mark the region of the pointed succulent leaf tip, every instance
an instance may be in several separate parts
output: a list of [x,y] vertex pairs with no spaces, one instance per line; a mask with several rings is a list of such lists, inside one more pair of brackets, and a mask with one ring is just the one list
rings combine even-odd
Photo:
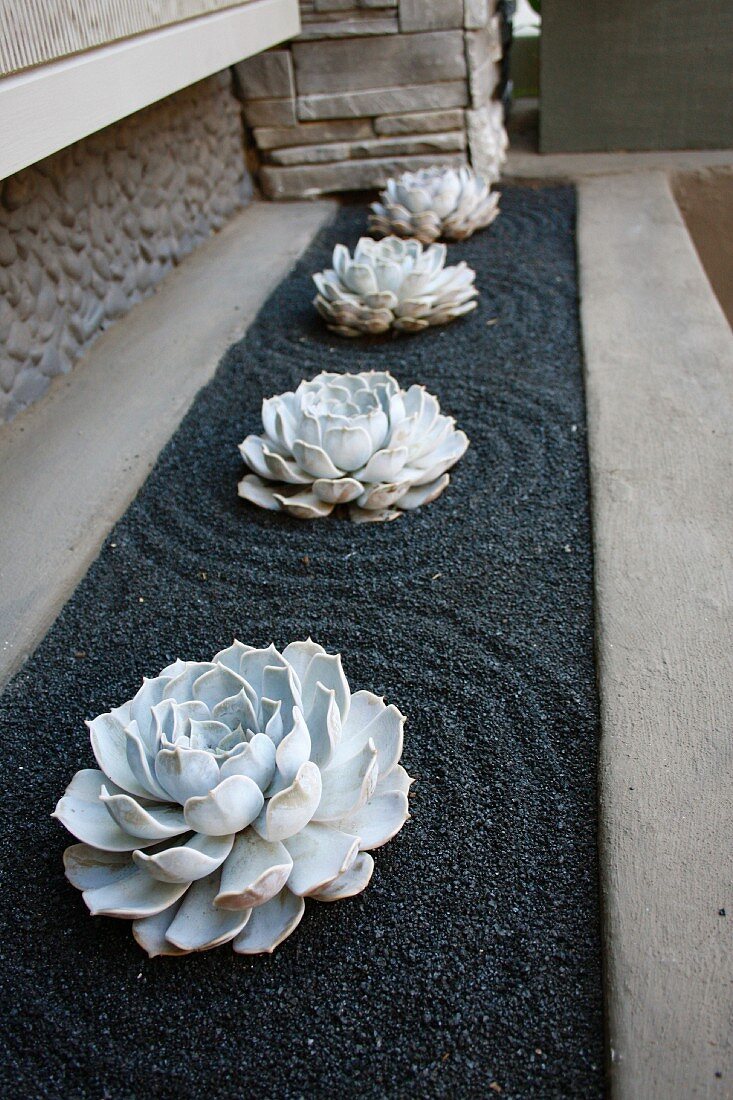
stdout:
[[254,827],[263,838],[270,841],[284,840],[300,831],[312,818],[318,806],[321,797],[322,783],[321,773],[317,766],[310,761],[306,761],[300,766],[296,775],[291,784],[270,797],[266,805],[255,822]]
[[132,860],[159,881],[177,883],[190,883],[206,876],[216,870],[228,856],[234,842],[234,834],[217,837],[210,837],[200,834],[196,834],[184,844],[170,847],[154,854],[148,854],[137,850],[132,853]]
[[291,731],[285,736],[276,749],[276,764],[277,770],[286,783],[291,783],[295,778],[302,764],[309,760],[311,752],[311,739],[307,725],[300,711],[297,707],[293,709],[293,725]]
[[287,886],[293,893],[304,896],[321,889],[351,867],[358,854],[359,838],[322,823],[311,822],[299,832],[286,840],[285,845],[294,861]]
[[171,750],[163,749],[156,755],[155,766],[156,776],[171,800],[183,806],[189,798],[206,795],[219,781],[219,767],[214,755],[209,751],[190,748],[183,748],[177,745]]
[[238,832],[254,821],[261,809],[264,801],[263,794],[255,782],[247,776],[233,775],[223,780],[203,797],[190,797],[184,805],[184,817],[189,828],[209,836],[219,836]]
[[235,775],[244,775],[252,779],[263,792],[271,785],[274,776],[276,765],[276,749],[273,740],[265,734],[257,733],[249,743],[243,744],[241,748],[223,762],[220,769],[222,779]]
[[181,956],[189,953],[168,942],[165,935],[181,905],[180,899],[167,908],[152,916],[135,920],[132,925],[133,936],[141,948],[152,958],[160,955],[173,956]]
[[79,840],[93,848],[105,852],[129,852],[137,848],[150,846],[155,840],[132,835],[118,825],[109,813],[101,797],[103,785],[117,794],[125,794],[119,788],[114,786],[103,773],[95,769],[86,769],[76,773],[56,807],[53,815]]
[[[295,928],[303,916],[305,895],[328,903],[350,897],[367,887],[375,866],[367,851],[388,842],[409,818],[407,797],[411,780],[400,764],[403,718],[398,709],[365,690],[351,694],[339,657],[309,639],[288,644],[281,654],[273,645],[259,650],[237,642],[218,653],[212,662],[173,662],[158,676],[145,680],[134,698],[89,723],[101,768],[78,771],[53,813],[78,839],[63,854],[67,880],[80,891],[91,913],[132,920],[134,938],[150,956],[187,954],[231,942],[236,953],[272,952]],[[360,376],[322,375],[330,404],[349,404],[360,415],[373,406],[387,411],[398,387],[387,374],[370,372]],[[306,382],[302,391],[314,399],[320,391]]]
[[92,916],[103,915],[129,919],[136,919],[155,915],[178,900],[189,887],[187,883],[172,883],[162,882],[153,878],[144,871],[135,868],[131,874],[112,883],[83,891],[83,898]]
[[219,891],[220,875],[217,871],[205,878],[194,882],[188,889],[175,916],[165,934],[166,940],[174,946],[185,951],[198,951],[216,947],[233,939],[243,928],[250,916],[250,910],[235,912],[218,909],[213,903]]
[[131,796],[124,793],[110,794],[106,786],[102,784],[99,797],[111,817],[123,831],[135,837],[154,842],[177,836],[186,831],[187,826],[179,807],[165,806],[152,806],[148,809],[144,808]]
[[213,903],[220,908],[235,910],[249,909],[263,904],[279,893],[285,884],[292,869],[293,861],[286,847],[280,842],[269,842],[263,839],[251,828],[237,835],[233,850],[226,860],[221,875],[220,891]]
[[370,228],[374,236],[383,237],[393,234],[428,244],[440,238],[447,240],[463,240],[492,223],[499,214],[499,193],[491,191],[491,184],[466,166],[457,168],[437,166],[405,173],[388,181],[377,202],[371,205]]
[[98,764],[103,773],[116,785],[132,794],[142,797],[150,797],[152,792],[138,780],[128,762],[127,749],[127,737],[125,727],[110,714],[106,713],[99,716],[92,721],[86,723],[89,729],[92,748]]
[[242,954],[272,953],[279,944],[291,934],[300,922],[305,912],[305,904],[303,899],[295,895],[285,887],[274,897],[264,904],[253,909],[246,925],[233,942],[234,952]]
[[360,852],[350,867],[325,886],[313,892],[310,896],[319,901],[326,902],[336,901],[351,897],[363,891],[370,882],[374,869],[374,860],[367,852]]
[[[438,399],[416,384],[404,392],[388,372],[369,371],[353,374],[324,373],[300,384],[295,392],[281,396],[290,398],[288,414],[292,428],[292,444],[268,466],[259,462],[257,446],[246,440],[241,453],[254,471],[240,482],[240,496],[266,509],[283,511],[299,519],[325,518],[341,505],[355,521],[384,521],[436,499],[449,482],[442,476],[463,456],[469,441],[450,416],[442,415]],[[420,295],[400,301],[395,307],[398,323],[430,324],[431,310],[458,310],[471,305],[473,273],[464,268],[442,269],[445,246],[436,244],[424,254],[418,242],[392,239],[379,243],[366,239],[360,243],[363,257],[388,244],[409,268],[404,284]],[[260,658],[228,652],[222,664],[227,674],[248,681],[247,663]],[[194,690],[194,681],[186,666],[163,688],[163,697],[174,691]],[[222,675],[211,671],[209,666],[196,683],[196,699],[206,700],[203,686]],[[422,293],[431,279],[436,279],[436,294]],[[138,768],[134,774],[144,785],[145,777]],[[260,697],[259,685],[252,684]]]
[[[333,269],[313,275],[317,293],[314,304],[333,332],[352,337],[366,333],[381,333],[392,327],[401,329],[400,318],[411,315],[414,298],[420,298],[420,313],[426,328],[430,324],[443,324],[461,315],[462,306],[479,294],[473,285],[474,274],[465,264],[446,268],[446,245],[431,244],[440,234],[441,220],[437,218],[427,224],[422,212],[416,212],[412,221],[420,221],[421,233],[412,227],[408,217],[393,228],[388,227],[389,209],[381,206],[385,213],[373,216],[373,228],[387,233],[409,231],[404,234],[420,238],[430,245],[425,253],[419,240],[404,241],[388,235],[382,242],[363,237],[355,248],[352,261],[348,251],[339,244],[333,254]],[[251,446],[246,439],[242,445],[242,455],[256,473],[261,473],[259,455],[252,453],[252,462],[247,456]],[[462,272],[470,272],[469,284],[464,285]],[[338,458],[326,448],[338,466]],[[342,469],[358,469],[355,464]]]

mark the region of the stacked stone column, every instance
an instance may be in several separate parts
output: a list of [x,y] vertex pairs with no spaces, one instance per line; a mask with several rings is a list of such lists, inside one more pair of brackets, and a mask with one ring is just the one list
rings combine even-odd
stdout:
[[269,198],[300,198],[334,191],[373,188],[400,172],[436,164],[456,165],[469,163],[488,180],[497,180],[506,145],[502,106],[494,97],[500,81],[501,40],[495,0],[301,0],[302,34],[291,43],[246,60],[235,67],[245,119],[260,158],[260,185]]

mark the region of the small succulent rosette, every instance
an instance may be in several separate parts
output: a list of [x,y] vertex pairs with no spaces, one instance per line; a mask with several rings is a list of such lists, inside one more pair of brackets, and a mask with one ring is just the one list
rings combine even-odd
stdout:
[[445,240],[465,240],[478,230],[489,226],[499,214],[499,193],[491,190],[490,185],[470,168],[433,167],[403,174],[387,181],[385,190],[380,193],[380,201],[372,204],[369,220],[371,232],[377,236],[395,235],[406,238],[414,238],[427,245],[441,238]]
[[318,293],[313,303],[332,331],[347,337],[382,334],[391,329],[406,332],[417,332],[432,326],[445,324],[473,310],[476,306],[475,272],[463,261],[454,266],[445,266],[446,246],[435,243],[425,250],[418,240],[404,240],[391,236],[381,241],[361,237],[352,256],[343,244],[336,245],[333,254],[333,267],[313,275]]
[[338,657],[309,640],[261,650],[236,642],[206,663],[176,661],[143,685],[131,701],[89,722],[92,746],[99,768],[78,771],[53,814],[80,840],[64,852],[67,879],[80,890],[91,913],[131,920],[134,937],[150,956],[187,954],[232,942],[235,953],[271,953],[301,922],[306,897],[329,903],[364,891],[375,867],[370,851],[388,842],[407,821],[410,779],[401,764],[404,716],[370,691],[351,692]]
[[265,509],[286,512],[302,520],[328,516],[339,504],[348,506],[350,517],[357,522],[392,520],[437,498],[450,481],[448,470],[461,458],[470,443],[464,432],[456,429],[454,419],[441,414],[438,400],[417,384],[404,391],[388,372],[369,371],[356,374],[321,373],[312,380],[301,382],[297,389],[265,400],[262,407],[263,435],[249,435],[240,446],[241,455],[252,471],[239,482],[239,496]]

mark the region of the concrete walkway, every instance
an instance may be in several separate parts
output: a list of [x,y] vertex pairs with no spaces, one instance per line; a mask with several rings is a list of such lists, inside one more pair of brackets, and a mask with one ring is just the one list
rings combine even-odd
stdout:
[[733,610],[733,335],[709,286],[663,172],[648,172],[579,182],[579,258],[589,426],[595,560],[598,669],[602,712],[600,772],[600,848],[605,919],[606,995],[612,1094],[624,1100],[683,1100],[733,1097],[733,799],[733,689],[731,669]]
[[201,386],[210,379],[224,350],[246,330],[263,303],[319,229],[336,211],[333,202],[275,204],[255,203],[200,248],[161,284],[157,292],[105,333],[71,374],[57,381],[43,400],[0,430],[0,688],[37,645],[98,552],[104,537],[131,501]]

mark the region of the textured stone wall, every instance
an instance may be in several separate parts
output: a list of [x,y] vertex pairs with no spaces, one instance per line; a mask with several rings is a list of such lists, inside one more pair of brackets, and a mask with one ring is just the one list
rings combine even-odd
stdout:
[[489,180],[497,179],[506,148],[502,106],[494,97],[500,81],[501,37],[496,0],[300,0],[303,33],[291,44],[248,59],[235,67],[245,118],[261,158],[260,179],[265,195],[288,199],[339,190],[370,188],[382,184],[389,175],[437,163],[470,163]]
[[44,392],[53,377],[69,370],[102,330],[150,292],[171,268],[245,204],[252,192],[245,166],[240,111],[231,89],[230,71],[213,76],[79,142],[0,183],[0,420],[7,420]]

